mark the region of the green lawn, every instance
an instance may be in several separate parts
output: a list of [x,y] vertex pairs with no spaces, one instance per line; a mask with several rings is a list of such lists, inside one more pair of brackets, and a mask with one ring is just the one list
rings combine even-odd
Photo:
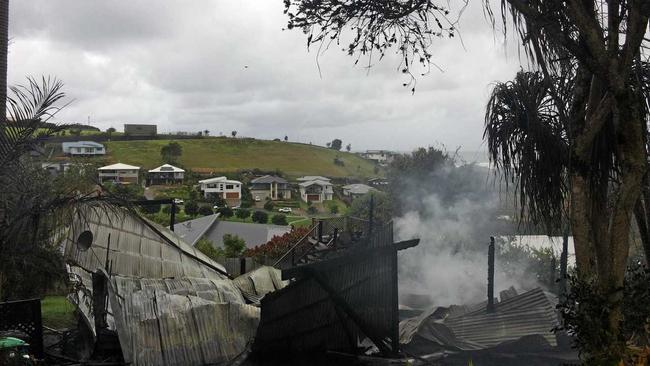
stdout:
[[49,327],[57,329],[70,328],[75,326],[74,306],[69,302],[65,296],[46,296],[41,303],[41,309],[43,324]]
[[[266,171],[280,170],[292,178],[304,175],[320,175],[332,177],[368,177],[375,176],[373,163],[354,154],[337,151],[313,145],[252,139],[240,139],[211,137],[199,139],[176,140],[182,147],[183,151],[180,161],[181,165],[200,173],[221,173],[256,168]],[[142,141],[112,141],[106,143],[109,160],[140,166],[146,169],[152,169],[162,164],[159,150],[171,140],[144,140]],[[333,163],[337,154],[344,163],[344,167]]]

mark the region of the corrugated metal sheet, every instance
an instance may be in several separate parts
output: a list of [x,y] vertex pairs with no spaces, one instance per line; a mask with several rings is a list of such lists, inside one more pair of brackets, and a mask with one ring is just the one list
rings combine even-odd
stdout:
[[125,362],[135,365],[189,365],[210,364],[229,361],[243,352],[254,335],[259,319],[259,309],[253,306],[244,304],[240,293],[231,280],[189,279],[139,279],[114,276],[109,291],[110,299]]
[[[69,273],[77,279],[76,293],[70,295],[77,304],[89,326],[94,330],[92,307],[92,273],[104,268],[108,252],[110,266],[108,328],[117,332],[126,363],[134,365],[191,365],[227,362],[245,351],[255,333],[259,319],[259,308],[246,304],[241,292],[225,274],[224,268],[181,240],[168,230],[125,211],[105,212],[91,211],[82,216],[72,225],[65,239],[65,257],[69,266]],[[77,236],[86,229],[93,233],[93,241],[88,251],[77,245]]]
[[262,298],[267,294],[283,288],[288,284],[288,281],[282,281],[280,271],[272,267],[264,266],[242,275],[238,277],[233,281],[244,297],[250,302],[259,305]]
[[[225,278],[225,268],[179,238],[170,231],[158,225],[124,210],[116,209],[120,211],[87,211],[73,224],[65,240],[65,257],[67,262],[92,272],[105,266],[110,234],[110,253],[108,257],[112,265],[112,273],[129,276],[153,278],[178,277],[210,278],[217,279]],[[84,250],[77,245],[77,237],[86,229],[93,233],[93,242],[88,250]]]
[[372,240],[343,251],[335,258],[283,271],[283,277],[302,273],[296,280],[283,289],[266,295],[262,301],[262,317],[252,349],[262,352],[308,352],[330,350],[355,351],[359,341],[365,337],[371,338],[380,349],[390,351],[397,342],[398,315],[397,311],[396,260],[396,250],[392,241],[392,226],[378,229]]
[[556,338],[552,330],[558,323],[557,316],[554,308],[543,290],[537,288],[520,295],[498,303],[494,313],[487,313],[484,307],[469,313],[445,319],[444,323],[452,330],[457,337],[479,344],[485,347],[492,347],[504,342],[518,339],[525,336],[537,334],[542,336],[552,347],[557,345]]
[[408,319],[400,323],[400,337],[401,343],[408,344],[417,336],[444,348],[450,348],[464,350],[473,350],[490,348],[509,341],[513,341],[526,336],[535,335],[541,336],[552,346],[557,346],[557,341],[552,329],[559,323],[552,301],[543,290],[537,288],[525,293],[504,300],[496,304],[496,311],[492,313],[487,313],[485,303],[476,306],[454,307],[452,311],[446,308],[437,308],[422,314],[419,318]]

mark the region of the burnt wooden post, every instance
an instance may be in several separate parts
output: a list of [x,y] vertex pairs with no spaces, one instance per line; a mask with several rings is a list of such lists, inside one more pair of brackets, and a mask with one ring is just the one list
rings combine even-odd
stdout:
[[368,236],[371,241],[371,239],[373,230],[374,212],[374,196],[371,192],[370,198],[369,209],[369,217]]
[[488,299],[486,309],[488,313],[494,312],[494,275],[495,253],[495,240],[492,235],[490,238],[490,243],[488,247],[488,278],[487,295]]
[[[391,252],[391,266],[392,274],[391,272],[392,298],[392,314],[393,318],[392,325],[393,327],[391,337],[391,349],[396,356],[399,352],[400,339],[399,324],[399,311],[398,272],[397,249],[393,248]],[[393,246],[393,223],[389,222],[389,228],[388,245]]]
[[240,257],[240,275],[246,273],[246,258],[244,257]]
[[323,220],[319,220],[318,225],[318,242],[321,243],[322,243],[323,231]]
[[560,273],[559,294],[562,295],[566,293],[567,268],[568,264],[568,228],[565,228],[563,235],[562,251],[560,259]]
[[102,271],[92,272],[92,283],[93,289],[92,300],[93,312],[96,334],[99,335],[100,331],[108,327],[106,315],[107,315],[107,297],[108,293],[107,280]]
[[170,224],[170,229],[173,233],[174,230],[175,218],[176,209],[176,205],[175,200],[172,199],[171,204]]

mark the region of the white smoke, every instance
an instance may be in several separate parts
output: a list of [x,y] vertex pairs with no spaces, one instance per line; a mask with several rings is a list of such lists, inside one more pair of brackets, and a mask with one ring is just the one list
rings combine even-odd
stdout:
[[[417,247],[405,250],[399,253],[400,279],[400,294],[418,294],[427,295],[434,305],[441,306],[476,303],[487,300],[487,259],[489,236],[494,234],[494,215],[499,204],[498,195],[486,194],[478,200],[475,194],[472,199],[462,198],[449,202],[442,203],[438,195],[431,194],[421,198],[420,211],[411,211],[394,220],[395,233],[398,240],[421,238],[420,243]],[[536,282],[530,278],[510,278],[500,264],[497,256],[495,267],[495,295],[513,285],[518,290],[534,287]]]

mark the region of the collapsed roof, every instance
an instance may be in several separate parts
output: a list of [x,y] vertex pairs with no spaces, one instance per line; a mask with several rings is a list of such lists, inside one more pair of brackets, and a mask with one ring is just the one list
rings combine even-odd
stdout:
[[240,290],[228,276],[223,267],[177,237],[171,232],[125,209],[87,210],[80,213],[69,229],[64,239],[65,256],[71,276],[75,278],[77,292],[70,297],[80,310],[90,329],[97,335],[93,307],[93,273],[104,273],[107,278],[108,302],[106,320],[109,330],[117,333],[125,362],[135,365],[154,365],[167,363],[181,365],[207,364],[229,361],[244,352],[256,330],[259,319],[259,308],[247,304]]

